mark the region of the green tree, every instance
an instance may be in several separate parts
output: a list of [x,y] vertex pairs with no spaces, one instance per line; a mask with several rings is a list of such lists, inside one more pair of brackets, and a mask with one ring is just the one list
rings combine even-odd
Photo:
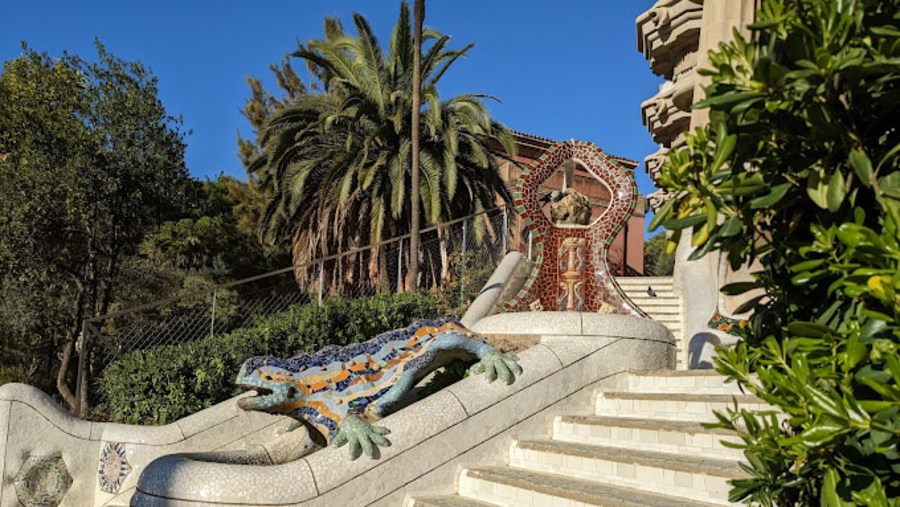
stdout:
[[739,37],[710,54],[712,83],[699,107],[711,108],[711,125],[687,137],[684,147],[671,153],[659,181],[673,196],[652,222],[676,231],[672,242],[692,227],[693,258],[718,250],[736,267],[758,258],[763,266],[752,282],[724,287],[726,294],[755,288],[765,293],[736,311],[753,310],[752,325],[735,350],[719,352],[718,369],[785,414],[786,418],[733,410],[720,416],[722,425],[741,434],[752,478],[734,482],[731,498],[763,505],[900,506],[900,353],[900,132],[897,127],[900,98],[900,0],[764,0],[750,41]]
[[[316,90],[300,94],[267,119],[261,140],[263,153],[250,168],[274,194],[263,221],[263,236],[273,243],[291,237],[295,263],[300,264],[314,258],[410,232],[410,182],[413,44],[409,8],[404,1],[387,49],[383,50],[363,15],[353,15],[357,36],[345,35],[336,20],[326,21],[326,39],[310,41],[293,54],[311,67]],[[494,207],[496,196],[510,198],[497,169],[491,138],[498,139],[508,155],[516,152],[512,138],[502,126],[492,120],[479,95],[467,94],[442,101],[437,90],[438,81],[453,64],[473,47],[448,51],[449,37],[429,30],[422,36],[430,45],[422,58],[421,182],[419,187],[424,222],[432,224]],[[478,223],[475,231],[483,231],[483,223]]]
[[179,270],[206,270],[215,269],[219,273],[215,281],[220,283],[260,274],[287,266],[290,262],[289,256],[272,252],[267,255],[258,239],[257,233],[260,217],[266,206],[265,198],[259,186],[252,182],[244,182],[221,174],[215,181],[196,182],[195,207],[189,215],[176,220],[168,221],[146,234],[139,248],[140,253],[160,268],[168,267]]
[[[0,281],[3,296],[0,314],[18,314],[16,321],[2,324],[3,342],[23,344],[24,364],[41,363],[45,377],[58,370],[56,387],[67,404],[76,405],[68,368],[83,319],[105,313],[115,296],[117,274],[124,256],[133,253],[148,227],[181,213],[188,174],[183,163],[184,143],[178,122],[167,114],[158,97],[156,80],[140,62],[127,62],[113,56],[98,42],[98,59],[92,63],[66,53],[56,59],[23,46],[24,56],[5,62],[0,77]],[[29,352],[32,341],[44,346]]]
[[666,235],[664,232],[655,235],[644,244],[644,273],[648,276],[672,276],[674,269],[674,254],[666,251],[667,244]]

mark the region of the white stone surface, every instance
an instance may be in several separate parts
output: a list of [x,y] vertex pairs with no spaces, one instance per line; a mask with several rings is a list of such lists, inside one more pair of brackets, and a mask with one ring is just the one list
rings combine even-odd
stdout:
[[496,334],[513,335],[517,334],[538,335],[582,335],[581,318],[582,313],[572,312],[517,312],[515,313],[503,313],[490,316],[480,320],[472,325],[471,329],[480,334]]
[[556,355],[542,343],[519,354],[519,363],[523,370],[522,376],[509,386],[498,379],[488,384],[482,375],[472,375],[446,388],[446,391],[455,395],[468,415],[473,415],[520,391],[528,388],[561,369],[562,365]]
[[470,326],[485,317],[495,313],[498,299],[513,276],[517,268],[524,258],[520,252],[514,251],[507,254],[502,260],[477,297],[468,308],[461,321],[465,326]]

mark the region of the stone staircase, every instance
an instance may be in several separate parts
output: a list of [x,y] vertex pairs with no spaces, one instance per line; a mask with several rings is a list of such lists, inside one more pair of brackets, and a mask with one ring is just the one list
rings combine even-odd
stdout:
[[750,409],[766,408],[760,399],[741,394],[734,384],[726,384],[713,370],[634,372],[624,377],[617,388],[598,390],[589,414],[556,416],[550,438],[523,438],[512,443],[507,466],[463,468],[457,480],[457,496],[408,497],[407,507],[461,507],[528,506],[566,507],[599,506],[656,507],[733,505],[728,502],[729,480],[746,476],[738,464],[742,452],[722,446],[721,440],[738,441],[736,437],[723,430],[702,428],[701,422],[714,421],[713,410],[724,410],[735,398],[741,406]]
[[[672,332],[676,339],[676,369],[687,369],[687,359],[685,342],[682,331],[683,325],[682,303],[681,298],[674,290],[672,277],[617,277],[616,281],[631,300],[653,319],[665,324]],[[648,295],[648,287],[652,288],[656,296]]]

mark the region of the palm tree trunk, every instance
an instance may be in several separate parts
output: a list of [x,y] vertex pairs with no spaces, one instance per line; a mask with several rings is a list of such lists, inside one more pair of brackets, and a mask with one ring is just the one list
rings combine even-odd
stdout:
[[421,101],[421,65],[422,29],[425,12],[424,0],[415,0],[414,11],[414,52],[413,75],[411,137],[411,146],[412,150],[411,165],[411,214],[410,261],[409,270],[410,290],[415,291],[418,287],[418,258],[420,234],[419,189],[419,133]]

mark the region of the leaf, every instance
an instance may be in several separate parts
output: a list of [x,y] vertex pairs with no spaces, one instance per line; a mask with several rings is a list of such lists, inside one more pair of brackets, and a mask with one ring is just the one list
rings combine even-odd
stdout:
[[742,228],[742,222],[736,218],[732,217],[727,219],[726,219],[720,227],[718,234],[721,237],[729,237],[734,236],[741,232]]
[[866,187],[870,187],[872,178],[873,171],[872,164],[870,160],[861,149],[855,149],[850,152],[849,159],[850,164],[861,181]]
[[860,491],[854,491],[851,493],[855,501],[859,504],[868,507],[889,507],[887,496],[878,477],[873,477],[871,483],[864,489]]
[[826,201],[828,210],[835,213],[840,207],[843,202],[846,195],[846,183],[842,171],[838,170],[831,176],[827,184]]
[[811,282],[821,278],[828,273],[825,269],[811,272],[803,272],[798,274],[791,278],[791,283],[796,286],[800,286],[805,285]]
[[799,272],[808,271],[812,269],[816,268],[825,263],[825,259],[812,259],[805,261],[801,262],[790,267],[790,271],[795,273]]
[[699,228],[695,229],[692,235],[691,241],[691,245],[695,247],[700,246],[705,244],[709,238],[709,230],[708,223],[703,223]]
[[878,27],[870,27],[869,30],[872,33],[879,36],[888,37],[900,37],[900,30],[896,27],[889,25],[886,25]]
[[685,229],[697,225],[706,221],[706,215],[693,215],[679,219],[672,219],[663,221],[663,226],[668,229]]
[[757,282],[735,282],[730,284],[725,285],[719,290],[724,294],[730,296],[739,295],[749,291],[760,287]]
[[900,172],[893,172],[883,177],[879,178],[879,187],[884,194],[895,199],[900,199]]
[[737,136],[734,134],[723,136],[722,141],[717,144],[713,160],[709,168],[710,170],[714,171],[719,169],[733,152],[737,142]]
[[705,108],[713,106],[723,106],[763,96],[762,92],[754,91],[748,91],[746,92],[732,92],[710,97],[695,104],[693,107],[697,109]]
[[837,491],[837,487],[840,477],[837,471],[833,468],[829,468],[825,474],[822,489],[821,507],[843,507],[852,505],[851,503],[845,502],[840,498]]
[[814,203],[821,208],[825,209],[828,207],[827,200],[827,190],[828,192],[827,181],[821,179],[820,170],[814,169],[810,169],[810,175],[807,181],[807,194]]
[[659,227],[663,221],[667,219],[670,213],[676,202],[676,199],[668,199],[663,205],[655,214],[648,225],[648,231],[654,231]]
[[823,325],[811,322],[802,322],[798,321],[796,322],[792,322],[788,324],[787,328],[790,333],[796,336],[815,338],[820,338],[829,334],[832,333],[831,328]]
[[802,432],[799,436],[800,440],[808,447],[812,448],[820,446],[829,442],[849,429],[845,426],[830,424],[823,424],[814,426]]
[[769,208],[780,201],[791,187],[791,183],[785,183],[774,186],[767,195],[756,198],[750,201],[750,209],[760,209]]
[[767,296],[759,296],[745,302],[739,306],[734,310],[734,313],[740,315],[748,312],[754,309],[759,304],[761,300]]
[[838,403],[825,392],[810,385],[804,386],[809,395],[810,400],[814,406],[820,409],[825,413],[839,420],[846,420],[846,416],[843,411],[841,405]]

